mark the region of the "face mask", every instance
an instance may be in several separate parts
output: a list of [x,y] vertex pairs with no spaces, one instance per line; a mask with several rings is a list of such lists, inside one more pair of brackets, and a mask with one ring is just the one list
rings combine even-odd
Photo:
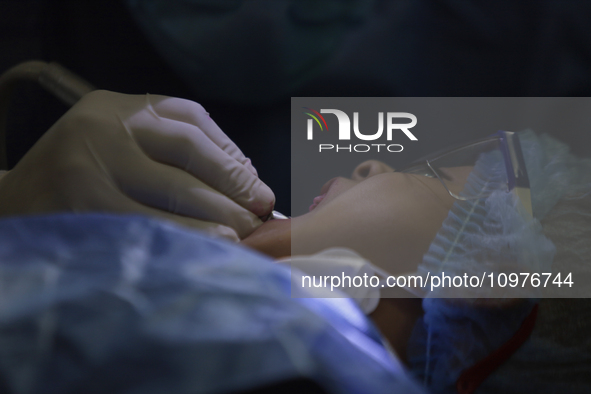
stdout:
[[361,0],[125,0],[129,9],[141,28],[157,50],[201,98],[213,99],[242,104],[264,104],[282,96],[287,97],[292,91],[317,74],[320,69],[333,55],[344,35],[351,25],[364,19],[372,9],[373,1]]
[[[374,311],[379,302],[382,285],[386,286],[386,280],[389,274],[371,263],[350,249],[340,248],[331,248],[310,256],[293,256],[289,258],[280,260],[279,263],[287,264],[302,271],[305,275],[315,277],[316,281],[311,286],[320,285],[320,278],[331,277],[343,278],[343,276],[363,278],[367,274],[367,285],[355,286],[355,281],[350,287],[348,282],[339,284],[335,287],[336,281],[332,283],[330,278],[321,286],[329,290],[333,288],[341,291],[334,292],[334,297],[343,297],[342,292],[354,300],[366,315]],[[368,278],[378,276],[379,281],[374,280],[371,286]]]

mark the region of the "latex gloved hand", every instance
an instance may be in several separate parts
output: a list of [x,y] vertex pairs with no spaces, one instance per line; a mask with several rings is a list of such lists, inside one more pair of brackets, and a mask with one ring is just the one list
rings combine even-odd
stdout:
[[11,215],[64,211],[132,212],[156,216],[233,239],[245,237],[261,224],[260,217],[270,214],[276,200],[271,190],[258,178],[256,170],[238,148],[215,123],[201,105],[188,100],[152,95],[126,95],[104,91],[95,91],[85,96],[48,130],[15,167],[0,179],[0,215]]

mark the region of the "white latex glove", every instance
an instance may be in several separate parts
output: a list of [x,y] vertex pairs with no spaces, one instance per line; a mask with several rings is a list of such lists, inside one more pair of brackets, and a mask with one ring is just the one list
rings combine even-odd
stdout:
[[262,223],[259,217],[269,214],[273,208],[275,199],[271,190],[258,178],[256,170],[233,142],[222,132],[201,105],[188,100],[152,95],[126,95],[105,91],[95,91],[85,96],[48,130],[15,167],[0,179],[0,215],[11,215],[64,211],[134,212],[156,216],[232,239],[244,238]]

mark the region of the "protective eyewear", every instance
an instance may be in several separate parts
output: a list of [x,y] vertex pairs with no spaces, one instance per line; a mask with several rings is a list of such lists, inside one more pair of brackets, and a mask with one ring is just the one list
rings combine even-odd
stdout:
[[498,186],[499,182],[507,192],[515,192],[529,213],[532,214],[530,187],[522,151],[517,135],[513,132],[500,131],[491,136],[421,159],[397,172],[420,175],[438,179],[452,197],[458,200],[476,200],[488,197],[492,192],[499,189],[490,187],[476,188],[463,188],[461,192],[454,191],[453,179],[450,175],[450,169],[460,167],[474,167],[479,160],[486,156],[489,162],[499,167],[495,173],[500,174],[501,178],[495,180]]

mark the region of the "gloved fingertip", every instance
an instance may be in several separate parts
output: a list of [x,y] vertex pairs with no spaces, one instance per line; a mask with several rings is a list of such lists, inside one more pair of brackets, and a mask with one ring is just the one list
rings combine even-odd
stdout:
[[235,224],[237,233],[242,240],[247,237],[263,224],[263,221],[258,217],[249,212],[247,213],[249,214],[241,216],[240,222]]
[[263,222],[265,222],[270,219],[271,215],[272,214],[267,214],[269,215],[262,216],[258,218]]
[[211,236],[216,237],[222,238],[238,243],[240,239],[236,231],[229,227],[221,225],[217,225],[206,230]]
[[274,208],[275,202],[275,198],[274,194],[270,188],[264,183],[260,182],[256,191],[254,194],[254,198],[249,205],[248,209],[258,217],[264,217],[270,214]]

